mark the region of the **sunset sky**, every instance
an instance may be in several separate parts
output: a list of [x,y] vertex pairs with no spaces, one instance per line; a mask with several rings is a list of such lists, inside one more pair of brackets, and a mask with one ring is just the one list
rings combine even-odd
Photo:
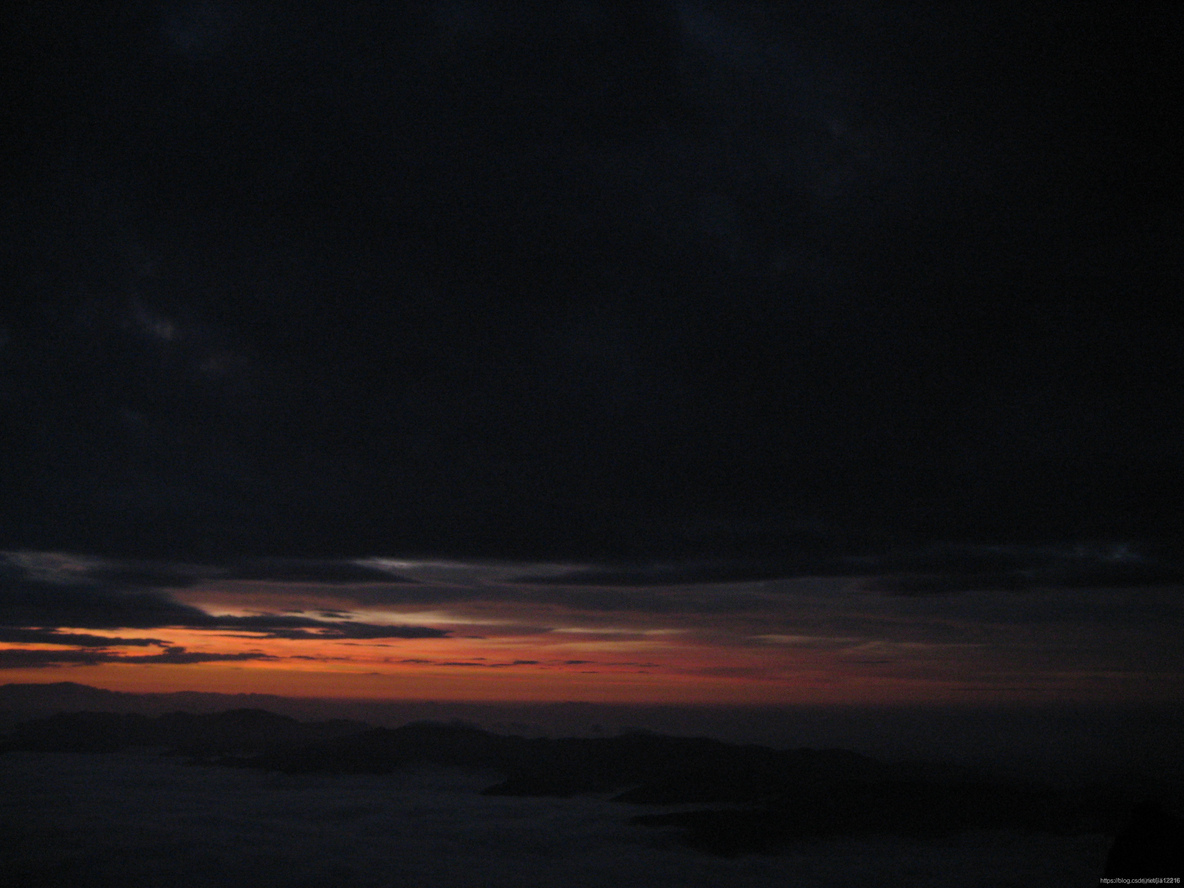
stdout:
[[783,3],[677,0],[626,3],[513,0],[365,3],[126,0],[88,5],[17,3],[0,20],[11,144],[0,177],[0,682],[76,681],[112,689],[240,691],[349,698],[779,704],[1171,702],[1184,692],[1181,356],[1179,94],[1170,76],[1184,20],[1174,4],[1141,2],[1104,15],[1072,3]]
[[1102,588],[1065,582],[1123,562],[1124,554],[1080,551],[994,554],[1026,565],[1011,578],[1043,572],[1043,582],[1008,588],[998,574],[978,583],[943,576],[940,593],[893,577],[833,576],[689,583],[669,580],[658,567],[629,581],[607,576],[599,584],[584,565],[375,560],[333,561],[260,560],[221,567],[105,560],[40,553],[8,553],[0,665],[9,681],[74,680],[125,691],[228,690],[306,696],[470,700],[787,704],[1167,703],[1184,691],[1184,654],[1176,642],[1182,607],[1178,587]]

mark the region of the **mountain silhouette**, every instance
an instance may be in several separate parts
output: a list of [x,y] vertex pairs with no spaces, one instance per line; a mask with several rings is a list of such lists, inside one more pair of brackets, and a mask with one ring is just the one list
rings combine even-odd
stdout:
[[[797,839],[876,834],[921,837],[943,836],[971,830],[1008,830],[1063,835],[1092,833],[1118,835],[1133,801],[1117,789],[1067,790],[1033,784],[970,778],[927,766],[889,763],[841,749],[779,749],[709,739],[636,732],[602,738],[545,738],[496,734],[466,723],[416,722],[392,729],[346,720],[305,722],[252,707],[216,713],[173,713],[64,712],[20,723],[0,743],[0,752],[91,753],[150,748],[188,755],[200,763],[292,773],[383,774],[423,764],[489,771],[499,776],[483,795],[564,797],[595,793],[624,805],[696,806],[690,810],[634,814],[629,822],[642,827],[674,829],[682,842],[701,851],[723,856],[772,852]],[[1161,821],[1141,815],[1131,820],[1111,855],[1111,866],[1120,867],[1160,832]]]
[[175,712],[154,717],[136,713],[100,712],[75,712],[59,713],[19,724],[0,745],[0,751],[67,752],[113,752],[136,747],[162,748],[173,752],[199,756],[260,754],[268,749],[312,742],[330,737],[356,733],[370,727],[362,723],[339,720],[303,722],[262,710],[245,708],[210,714]]

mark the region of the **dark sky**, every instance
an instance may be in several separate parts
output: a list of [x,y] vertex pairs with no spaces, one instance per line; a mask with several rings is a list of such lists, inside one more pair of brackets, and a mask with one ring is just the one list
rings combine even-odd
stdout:
[[1179,564],[1183,365],[1180,322],[1180,89],[1172,74],[1184,19],[1174,4],[1133,2],[1107,13],[1073,2],[836,2],[445,0],[438,2],[119,2],[92,4],[18,2],[2,15],[5,170],[0,178],[0,411],[0,548],[162,558],[426,556],[644,563],[688,559],[770,566],[784,573],[850,570],[851,559],[920,551],[956,562],[986,547],[1100,545],[1171,569]]

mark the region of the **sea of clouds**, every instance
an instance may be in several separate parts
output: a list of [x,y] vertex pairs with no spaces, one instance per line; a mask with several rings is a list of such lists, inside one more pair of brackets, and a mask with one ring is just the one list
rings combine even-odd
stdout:
[[598,798],[549,799],[486,797],[478,793],[498,779],[496,774],[443,769],[420,769],[387,775],[289,775],[188,764],[181,759],[147,753],[105,755],[12,753],[0,756],[0,826],[9,846],[6,871],[22,885],[68,884],[77,888],[185,885],[200,888],[239,886],[310,888],[347,885],[357,888],[590,888],[753,888],[874,884],[919,886],[1085,886],[1097,883],[1111,839],[1103,836],[1057,837],[985,832],[928,841],[881,837],[802,840],[775,856],[711,857],[680,846],[675,832],[630,825],[629,816],[644,810]]

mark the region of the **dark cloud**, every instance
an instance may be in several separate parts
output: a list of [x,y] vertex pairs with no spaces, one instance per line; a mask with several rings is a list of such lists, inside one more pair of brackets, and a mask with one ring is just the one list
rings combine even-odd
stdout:
[[187,571],[164,564],[146,565],[112,563],[92,567],[83,572],[87,579],[118,588],[139,587],[154,588],[184,588],[206,579],[208,572],[192,569]]
[[867,580],[864,587],[870,591],[902,596],[927,596],[979,590],[1018,591],[1046,588],[1146,587],[1184,585],[1184,563],[1162,552],[1145,552],[1134,546],[1094,544],[1069,548],[1047,547],[999,547],[935,546],[914,552],[895,552],[881,559],[865,561],[866,568],[895,569]]
[[531,589],[521,599],[528,602],[554,604],[569,610],[592,612],[627,612],[651,614],[686,614],[704,615],[738,613],[760,609],[768,605],[768,595],[750,588],[716,585],[697,584],[687,587],[671,586],[662,588],[570,587]]
[[892,596],[921,597],[946,595],[964,591],[990,590],[1015,591],[1031,588],[1034,578],[1022,574],[992,573],[962,575],[952,574],[899,574],[877,577],[865,582],[863,586],[866,590]]
[[1184,586],[1184,563],[1167,563],[1151,559],[1125,558],[1100,559],[1091,564],[1067,565],[1063,571],[1052,576],[1057,585],[1080,588],[1150,586]]
[[47,668],[71,665],[94,665],[111,662],[119,656],[97,651],[72,650],[66,651],[6,648],[0,650],[0,668],[9,669]]
[[[214,615],[196,607],[177,602],[161,592],[127,591],[96,583],[53,581],[37,578],[18,564],[7,560],[0,564],[0,625],[18,632],[41,632],[43,638],[66,638],[51,632],[56,627],[103,629],[144,629],[168,627],[213,630],[234,630],[260,633],[268,637],[296,639],[335,639],[434,638],[448,637],[449,632],[428,627],[360,623],[349,619],[319,619],[288,614]],[[98,636],[76,636],[90,639]]]
[[174,565],[163,562],[123,561],[112,560],[105,563],[90,566],[78,573],[86,579],[120,588],[138,587],[155,588],[182,588],[213,579],[295,583],[348,584],[376,583],[395,584],[415,581],[358,561],[302,558],[253,558],[224,563]]
[[476,668],[499,669],[523,666],[533,666],[542,665],[542,660],[518,659],[511,661],[499,661],[489,662],[485,657],[476,657],[468,660],[435,660],[420,658],[408,658],[399,660],[396,662],[412,665],[427,665],[439,667],[457,667]]
[[17,627],[62,627],[100,629],[141,629],[171,626],[201,628],[214,628],[219,621],[198,608],[181,604],[157,592],[124,592],[96,585],[40,582],[26,579],[14,582],[7,581],[0,585],[0,624]]
[[347,584],[366,583],[385,583],[416,582],[355,561],[337,561],[289,558],[285,559],[254,559],[237,563],[226,568],[225,576],[229,579],[297,583]]
[[221,654],[188,651],[184,648],[175,646],[155,655],[127,656],[116,653],[91,650],[44,650],[13,648],[0,649],[0,668],[7,669],[46,668],[75,665],[88,666],[110,663],[141,664],[188,664],[214,662],[232,662],[272,660],[277,658],[258,652],[244,652]]
[[450,632],[429,627],[355,623],[350,621],[327,621],[311,620],[303,621],[300,625],[309,628],[285,628],[286,624],[281,625],[283,618],[276,618],[268,615],[258,617],[222,618],[227,621],[235,619],[245,622],[224,623],[225,628],[249,629],[255,626],[269,638],[300,639],[382,639],[444,638],[450,637]]
[[[350,657],[322,656],[296,655],[290,655],[284,659],[300,660],[316,662],[349,662]],[[379,674],[377,673],[368,673],[371,674]]]
[[75,633],[66,633],[48,629],[39,629],[0,627],[0,642],[31,644],[49,644],[95,648],[133,646],[168,646],[168,642],[152,638],[133,638],[109,637]]
[[[543,559],[628,565],[573,574],[570,583],[624,585],[757,578],[744,560],[783,559],[779,575],[845,574],[845,559],[938,539],[1026,544],[1180,538],[1181,340],[1174,296],[1180,290],[1177,56],[1178,13],[1158,1],[1110,10],[1048,0],[914,5],[890,15],[877,3],[546,0],[469,3],[118,3],[72,12],[19,3],[0,22],[11,143],[0,193],[4,305],[0,312],[0,388],[10,417],[0,489],[0,547],[225,564],[238,579],[344,583],[396,582],[336,559],[378,556]],[[147,567],[89,577],[119,588],[182,588],[191,576]],[[718,562],[685,569],[631,568],[667,560]],[[873,573],[940,574],[910,565]]]
[[[876,575],[869,587],[892,594],[923,595],[979,589],[1017,590],[1039,586],[1146,586],[1184,583],[1184,562],[1174,550],[1164,545],[1097,541],[1063,545],[985,544],[937,540],[912,547],[867,545],[862,552],[818,552],[815,556],[756,559],[739,557],[725,561],[694,561],[621,565],[586,566],[543,574],[514,576],[513,584],[563,587],[618,588],[671,587],[749,582],[802,576],[829,577]],[[604,599],[610,602],[613,593],[607,592]]]
[[820,555],[816,558],[774,559],[753,560],[740,557],[725,561],[701,562],[690,559],[684,562],[582,567],[562,572],[517,576],[512,579],[514,583],[565,586],[620,587],[669,586],[708,583],[737,582],[779,578],[795,575],[835,575],[850,571],[850,564],[840,557]]
[[[596,576],[598,583],[587,585],[578,583],[546,585],[541,577],[528,583],[503,582],[466,585],[435,585],[425,582],[415,586],[401,587],[337,588],[330,592],[336,598],[351,601],[365,607],[452,607],[457,608],[516,606],[527,609],[552,606],[570,610],[596,612],[625,612],[667,614],[720,614],[753,610],[764,606],[766,594],[741,584],[714,584],[703,581],[681,585],[672,583],[661,585],[615,586],[602,581],[612,573],[611,569],[603,575],[584,570],[583,575]],[[524,622],[502,628],[517,634],[546,631],[546,627]]]
[[273,660],[278,658],[259,652],[244,652],[223,654],[195,652],[188,651],[181,647],[170,647],[160,654],[154,655],[121,658],[123,662],[173,664],[187,664],[213,662],[223,662]]
[[444,667],[478,667],[487,668],[490,664],[472,661],[435,661],[430,665]]

